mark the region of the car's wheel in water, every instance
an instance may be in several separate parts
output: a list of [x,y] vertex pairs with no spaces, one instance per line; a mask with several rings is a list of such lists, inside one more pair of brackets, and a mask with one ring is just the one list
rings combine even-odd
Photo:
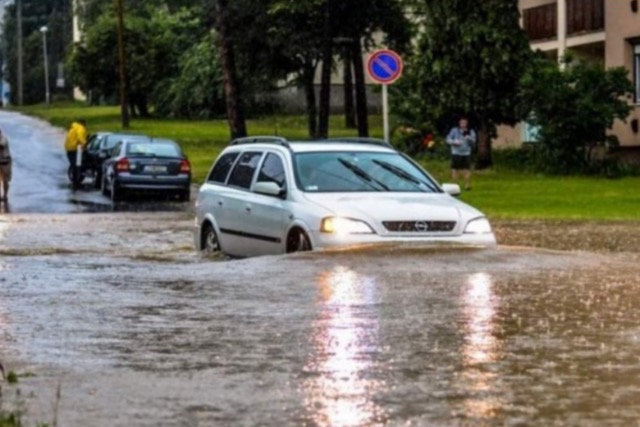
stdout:
[[307,252],[312,250],[311,242],[307,234],[302,230],[297,228],[292,230],[289,234],[287,238],[287,253]]
[[189,202],[190,200],[190,191],[188,188],[187,190],[181,191],[178,195],[178,200],[181,202]]
[[111,195],[111,199],[114,203],[122,200],[124,195],[124,190],[118,187],[117,182],[116,184],[115,178],[112,182],[112,183],[110,191]]
[[107,184],[105,176],[102,176],[101,183],[101,189],[102,193],[104,196],[108,196],[109,194],[108,184]]
[[102,178],[102,173],[100,172],[95,172],[94,181],[94,187],[95,189],[99,189],[101,188],[103,179]]
[[217,254],[221,252],[221,248],[219,240],[216,232],[213,226],[208,222],[204,224],[201,237],[201,251],[205,254]]

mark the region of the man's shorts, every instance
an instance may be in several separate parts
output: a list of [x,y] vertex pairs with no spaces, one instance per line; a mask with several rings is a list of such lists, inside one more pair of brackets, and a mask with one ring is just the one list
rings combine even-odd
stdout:
[[9,164],[0,164],[0,181],[3,181],[10,182],[12,178],[12,167],[11,163],[7,163]]
[[471,168],[471,156],[461,155],[452,155],[451,168],[453,170],[470,170]]

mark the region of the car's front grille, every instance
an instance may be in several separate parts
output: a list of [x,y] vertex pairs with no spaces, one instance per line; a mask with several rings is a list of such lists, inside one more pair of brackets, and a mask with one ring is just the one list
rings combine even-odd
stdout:
[[444,221],[387,221],[382,223],[389,232],[402,233],[441,233],[452,232],[456,226],[456,222]]

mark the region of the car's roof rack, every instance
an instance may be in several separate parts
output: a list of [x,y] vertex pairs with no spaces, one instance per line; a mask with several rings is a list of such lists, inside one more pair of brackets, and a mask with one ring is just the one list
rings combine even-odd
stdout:
[[323,141],[330,142],[339,142],[352,143],[374,145],[394,149],[394,147],[388,142],[382,139],[366,137],[333,137],[335,138],[330,138]]
[[275,144],[290,148],[289,141],[285,138],[281,137],[267,136],[254,136],[250,137],[238,138],[232,141],[230,145],[234,146],[238,145],[255,144],[261,144],[259,143],[268,144]]

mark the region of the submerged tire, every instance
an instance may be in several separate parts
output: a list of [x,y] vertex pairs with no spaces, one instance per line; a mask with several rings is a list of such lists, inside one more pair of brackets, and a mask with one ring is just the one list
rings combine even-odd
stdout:
[[103,176],[101,180],[101,191],[104,196],[109,196],[109,191],[106,180],[106,177]]
[[112,202],[118,202],[122,200],[124,196],[124,190],[118,187],[117,182],[116,184],[115,179],[112,183],[110,192],[111,194],[111,198]]
[[305,252],[312,251],[312,247],[311,242],[306,232],[300,229],[296,228],[290,232],[287,238],[287,253],[292,253]]
[[183,190],[185,191],[181,191],[178,195],[178,200],[181,202],[189,202],[190,200],[190,190]]
[[216,232],[214,227],[208,221],[203,227],[201,238],[201,245],[200,249],[202,253],[207,254],[217,254],[223,252]]

